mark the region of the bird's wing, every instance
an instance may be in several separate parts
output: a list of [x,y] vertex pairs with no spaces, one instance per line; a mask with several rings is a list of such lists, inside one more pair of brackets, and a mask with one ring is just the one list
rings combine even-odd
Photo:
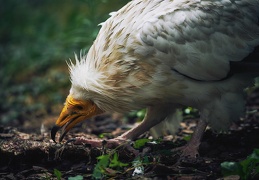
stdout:
[[[147,49],[153,48],[153,54],[157,59],[170,66],[171,69],[181,74],[194,79],[207,81],[214,80],[219,80],[225,78],[228,74],[230,70],[230,61],[240,61],[251,53],[255,46],[259,45],[259,37],[258,12],[254,11],[252,6],[245,8],[229,2],[229,4],[214,4],[209,1],[205,1],[211,4],[204,5],[195,4],[195,8],[187,7],[175,8],[170,12],[158,14],[156,17],[146,21],[142,26],[139,37]],[[139,49],[139,53],[145,53],[146,49]],[[214,1],[218,3],[223,1]]]

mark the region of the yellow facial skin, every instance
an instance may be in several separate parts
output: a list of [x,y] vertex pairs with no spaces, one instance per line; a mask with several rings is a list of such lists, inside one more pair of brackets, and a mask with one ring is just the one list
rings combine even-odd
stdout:
[[66,100],[65,106],[64,106],[60,115],[57,121],[56,120],[56,125],[52,128],[51,132],[51,136],[54,142],[56,142],[55,139],[56,134],[59,129],[63,127],[60,138],[59,137],[59,142],[62,141],[62,140],[67,132],[78,123],[82,121],[92,117],[99,114],[103,113],[103,110],[102,110],[95,104],[91,101],[90,100],[86,101],[78,100],[74,99],[73,97],[69,95]]

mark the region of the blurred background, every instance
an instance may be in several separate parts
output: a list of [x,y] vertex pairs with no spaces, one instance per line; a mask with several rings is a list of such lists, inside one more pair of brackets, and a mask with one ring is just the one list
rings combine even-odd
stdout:
[[[0,0],[0,126],[8,126],[17,127],[21,130],[27,131],[35,131],[39,132],[42,123],[48,126],[53,125],[59,115],[66,97],[70,88],[69,74],[66,61],[74,60],[74,53],[79,54],[81,50],[87,52],[94,40],[100,28],[99,24],[103,22],[109,17],[109,13],[117,10],[131,0],[30,0]],[[194,114],[194,118],[198,116],[198,111],[192,108],[188,107],[183,110],[184,115]],[[142,118],[145,113],[144,109],[131,116]]]
[[96,36],[100,28],[98,24],[106,20],[109,16],[110,12],[118,10],[130,0],[30,0],[0,0],[0,124],[3,126],[21,127],[27,129],[34,129],[42,123],[48,124],[54,123],[60,112],[70,87],[69,74],[66,62],[68,59],[74,60],[74,53],[79,54],[81,50],[88,50]]

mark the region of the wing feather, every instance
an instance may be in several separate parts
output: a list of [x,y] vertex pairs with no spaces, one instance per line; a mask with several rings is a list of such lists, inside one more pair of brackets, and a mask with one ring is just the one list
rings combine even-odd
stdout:
[[230,70],[230,61],[240,61],[251,53],[256,46],[259,45],[259,36],[258,13],[253,5],[249,5],[248,1],[238,4],[237,1],[221,1],[201,1],[202,3],[195,1],[188,1],[189,3],[176,4],[172,3],[173,8],[163,7],[169,9],[163,13],[150,14],[151,18],[146,20],[143,25],[139,34],[140,39],[145,45],[145,49],[153,48],[154,54],[156,58],[182,74],[198,80],[220,80],[227,76]]

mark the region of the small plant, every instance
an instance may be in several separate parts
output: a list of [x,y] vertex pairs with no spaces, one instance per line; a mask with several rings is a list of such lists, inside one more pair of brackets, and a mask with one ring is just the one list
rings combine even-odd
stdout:
[[54,170],[54,175],[58,178],[56,179],[61,180],[62,174],[59,170],[55,169]]
[[[124,163],[119,160],[119,156],[116,147],[111,153],[102,155],[98,157],[97,158],[98,161],[95,167],[92,175],[93,179],[102,179],[107,177],[105,176],[111,176],[115,177],[117,175],[115,174],[124,173],[130,171],[134,169],[132,176],[144,174],[144,165],[150,164],[148,157],[149,156],[142,156],[144,157],[137,156],[132,162],[128,163]],[[133,147],[137,149],[139,149],[143,147],[146,143],[151,141],[150,139],[142,138],[144,139],[139,139],[134,142]],[[120,171],[123,169],[123,172]]]
[[104,178],[107,174],[112,175],[113,175],[117,172],[108,168],[114,168],[119,169],[123,167],[128,166],[128,164],[123,162],[119,161],[119,157],[117,152],[109,154],[108,154],[97,157],[98,161],[98,162],[95,167],[92,175],[94,179],[100,179]]
[[110,159],[110,162],[109,167],[114,168],[119,168],[124,167],[129,165],[126,163],[122,163],[120,160],[119,162],[118,153],[114,153],[114,155],[112,159],[111,161]]
[[142,138],[144,139],[139,139],[134,142],[133,147],[137,149],[138,149],[144,146],[146,143],[152,141],[150,139]]
[[253,153],[250,155],[244,160],[240,162],[225,162],[221,163],[221,167],[223,176],[235,175],[239,175],[241,179],[242,180],[246,180],[254,176],[259,173],[259,149],[254,149]]
[[97,179],[101,179],[104,176],[105,172],[105,168],[107,168],[109,164],[109,155],[102,155],[98,157],[97,158],[98,162],[95,167],[93,173],[93,178]]

